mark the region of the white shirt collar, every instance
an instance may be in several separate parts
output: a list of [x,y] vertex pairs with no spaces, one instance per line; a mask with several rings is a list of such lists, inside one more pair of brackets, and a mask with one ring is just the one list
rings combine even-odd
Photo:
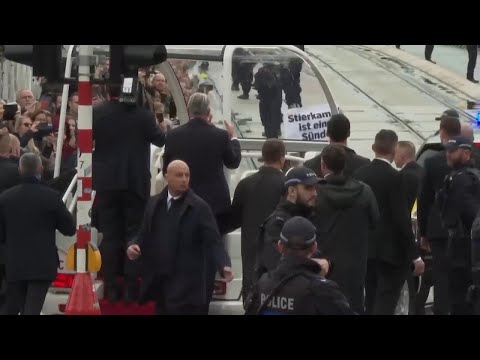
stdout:
[[167,202],[168,204],[173,197],[173,200],[178,200],[181,196],[182,195],[178,196],[175,197],[171,195],[170,191],[168,191],[168,195]]

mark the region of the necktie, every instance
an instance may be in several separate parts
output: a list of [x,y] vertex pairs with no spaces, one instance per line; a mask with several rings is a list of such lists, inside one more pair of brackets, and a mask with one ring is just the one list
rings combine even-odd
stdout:
[[175,201],[175,200],[174,198],[170,198],[167,205],[167,211],[169,211],[171,207]]

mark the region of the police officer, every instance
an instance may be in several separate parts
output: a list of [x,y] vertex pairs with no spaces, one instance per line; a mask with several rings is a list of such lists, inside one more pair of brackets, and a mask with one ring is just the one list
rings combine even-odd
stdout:
[[320,180],[311,169],[304,167],[298,167],[290,170],[287,174],[285,182],[286,194],[281,200],[274,212],[266,219],[261,228],[259,235],[257,262],[257,278],[266,271],[271,271],[277,267],[280,257],[280,253],[278,252],[277,245],[281,230],[287,220],[295,216],[301,216],[307,218],[311,217],[317,195],[316,186]]
[[240,99],[245,100],[249,99],[249,94],[252,86],[253,80],[253,70],[256,65],[252,62],[247,62],[245,58],[249,55],[246,50],[241,48],[236,48],[233,54],[232,69],[232,91],[239,91],[239,84],[241,84],[243,93],[237,98]]
[[448,232],[447,254],[450,261],[450,270],[449,293],[452,315],[467,315],[473,313],[473,308],[466,300],[467,290],[472,283],[471,264],[471,239],[470,235],[473,222],[480,207],[480,172],[472,167],[471,154],[473,145],[468,139],[462,136],[458,136],[451,139],[446,143],[447,159],[448,164],[453,170],[445,179],[443,187],[438,195],[438,199],[443,222]]
[[280,127],[283,115],[281,111],[282,103],[282,85],[279,72],[277,74],[277,69],[276,64],[264,64],[255,75],[254,86],[258,93],[259,103],[259,112],[262,124],[265,130],[263,134],[266,138],[278,138],[281,134]]
[[300,95],[302,91],[300,78],[303,64],[303,60],[299,58],[292,58],[289,62],[287,67],[281,67],[280,78],[285,95],[285,102],[289,108],[298,107],[302,107],[302,100]]
[[466,45],[469,58],[469,59],[467,67],[467,79],[472,82],[475,83],[479,83],[479,81],[474,79],[474,72],[476,65],[478,52],[478,48],[477,50],[478,45]]
[[432,62],[434,64],[436,64],[436,62],[432,61],[431,57],[434,49],[434,45],[426,45],[425,48],[425,60]]
[[353,314],[347,300],[335,283],[326,279],[320,275],[321,269],[318,263],[310,259],[317,252],[316,230],[312,223],[303,217],[293,217],[286,222],[279,237],[278,245],[282,258],[277,268],[271,272],[264,274],[254,287],[246,303],[246,315],[349,315]]

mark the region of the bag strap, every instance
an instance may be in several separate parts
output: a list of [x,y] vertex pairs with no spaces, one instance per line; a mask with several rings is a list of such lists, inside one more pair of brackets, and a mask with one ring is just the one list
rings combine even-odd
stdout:
[[263,309],[268,303],[274,295],[288,283],[288,282],[297,277],[304,274],[304,271],[298,271],[294,273],[293,273],[288,276],[284,278],[274,287],[270,293],[261,304],[256,312],[256,316],[257,314],[258,316]]

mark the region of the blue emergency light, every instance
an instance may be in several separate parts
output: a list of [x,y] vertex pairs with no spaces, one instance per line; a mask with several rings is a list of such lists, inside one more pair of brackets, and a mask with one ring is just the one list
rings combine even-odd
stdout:
[[479,126],[480,128],[480,110],[478,113],[477,111],[476,122],[477,126]]

